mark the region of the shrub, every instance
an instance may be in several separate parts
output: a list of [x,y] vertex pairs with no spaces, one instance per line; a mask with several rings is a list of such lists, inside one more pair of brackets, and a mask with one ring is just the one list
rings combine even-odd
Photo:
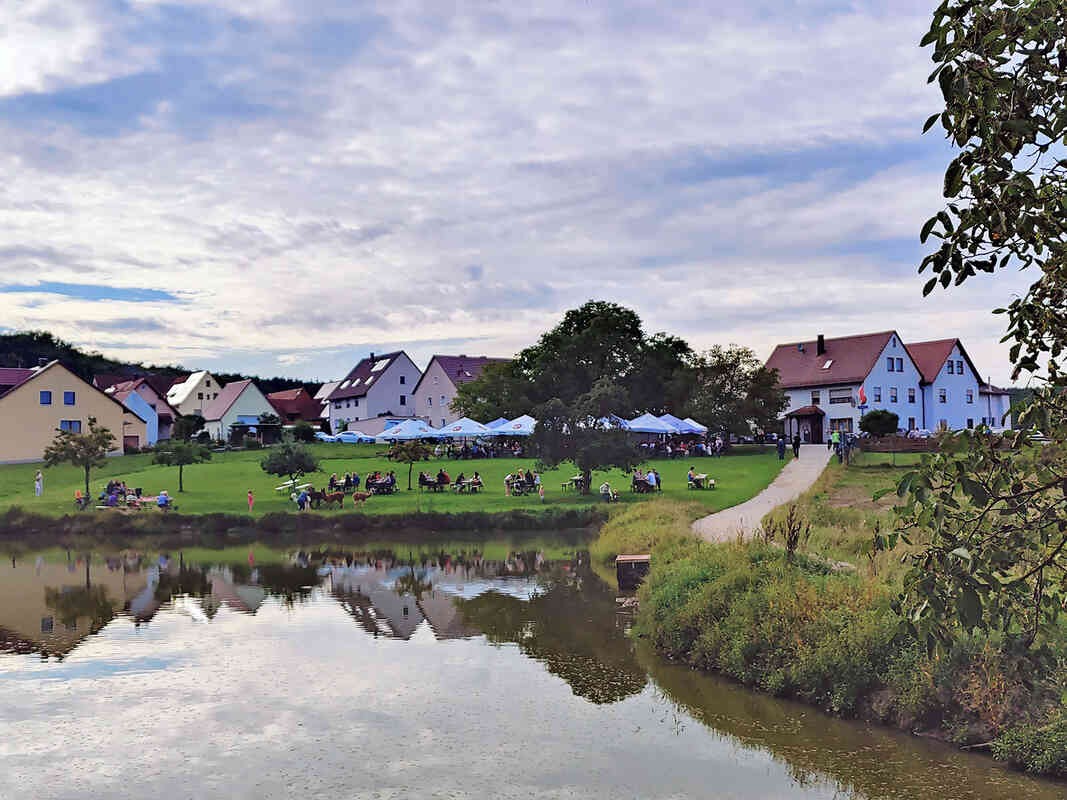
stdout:
[[1056,775],[1062,777],[1067,776],[1067,717],[1061,712],[1055,719],[1047,724],[1039,726],[1033,725],[1021,726],[1007,731],[993,743],[993,753],[996,758],[1006,761],[1030,772]]
[[310,443],[315,441],[315,435],[316,429],[309,423],[305,421],[298,421],[294,427],[292,433],[296,441],[306,443]]
[[897,414],[883,409],[875,409],[864,415],[859,422],[860,430],[874,436],[882,436],[896,433],[899,427],[899,418]]
[[243,441],[243,448],[250,450],[255,450],[262,449],[263,445],[259,440],[253,437],[245,437]]

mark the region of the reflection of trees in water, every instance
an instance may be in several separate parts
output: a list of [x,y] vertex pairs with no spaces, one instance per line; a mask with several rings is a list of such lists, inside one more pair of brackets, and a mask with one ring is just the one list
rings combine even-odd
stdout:
[[525,601],[493,590],[470,600],[456,599],[464,623],[481,630],[492,643],[515,642],[523,653],[544,663],[547,669],[570,684],[575,694],[596,703],[613,703],[640,692],[646,684],[646,673],[636,662],[630,641],[616,626],[616,612],[613,592],[591,573],[568,574],[556,566],[541,576],[542,593]]
[[115,611],[105,586],[97,586],[58,587],[45,587],[45,602],[47,607],[53,610],[61,623],[69,627],[74,625],[78,619],[86,618],[90,620],[89,633],[97,632],[115,616]]
[[[265,590],[269,595],[279,597],[289,607],[307,598],[319,580],[314,568],[296,565],[268,565],[253,567],[242,565],[230,565],[226,566],[235,584],[255,585]],[[206,597],[212,594],[212,571],[219,568],[213,565],[190,566],[183,564],[176,573],[162,571],[155,592],[155,598],[161,603],[168,602],[177,596]]]

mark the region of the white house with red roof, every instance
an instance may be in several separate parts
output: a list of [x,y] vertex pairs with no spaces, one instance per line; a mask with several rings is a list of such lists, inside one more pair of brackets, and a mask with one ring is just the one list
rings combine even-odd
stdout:
[[431,424],[436,427],[442,427],[464,416],[452,410],[451,404],[456,395],[458,387],[479,377],[486,366],[493,363],[507,363],[509,359],[482,356],[474,357],[463,355],[454,356],[444,355],[434,355],[419,379],[413,391],[416,415],[430,420]]
[[268,414],[277,417],[277,412],[267,398],[251,380],[242,380],[226,384],[203,410],[205,422],[204,428],[214,440],[229,440],[231,426],[237,424],[257,425],[261,415]]
[[411,393],[419,379],[421,372],[404,351],[397,351],[380,355],[372,353],[358,363],[340,382],[328,397],[330,430],[335,433],[349,427],[355,428],[360,420],[373,419],[384,416],[407,417],[416,415]]
[[895,330],[833,339],[819,335],[815,340],[778,345],[765,365],[778,371],[779,383],[790,401],[782,416],[788,437],[799,434],[804,442],[823,443],[832,431],[858,432],[859,419],[870,410],[885,409],[897,414],[902,430],[964,429],[984,423],[993,428],[1011,427],[1010,418],[1000,423],[1010,405],[1010,393],[984,383],[958,338],[906,345]]

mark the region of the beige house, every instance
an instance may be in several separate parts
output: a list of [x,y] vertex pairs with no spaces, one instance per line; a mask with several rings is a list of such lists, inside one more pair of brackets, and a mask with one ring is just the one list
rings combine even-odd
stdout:
[[42,460],[44,451],[59,429],[87,432],[89,418],[94,417],[115,436],[116,448],[108,455],[121,455],[125,450],[148,445],[147,422],[117,400],[82,379],[56,360],[42,367],[22,370],[0,369],[0,463],[32,462]]
[[504,363],[510,360],[502,358],[438,355],[434,355],[416,384],[413,393],[415,415],[430,420],[430,424],[435,427],[443,427],[447,424],[455,421],[463,416],[451,409],[451,404],[455,397],[458,386],[478,378],[486,365],[494,363]]
[[191,374],[183,382],[173,384],[167,393],[166,400],[180,415],[197,414],[203,416],[204,410],[218,397],[221,390],[217,380],[209,373],[205,371],[199,371]]

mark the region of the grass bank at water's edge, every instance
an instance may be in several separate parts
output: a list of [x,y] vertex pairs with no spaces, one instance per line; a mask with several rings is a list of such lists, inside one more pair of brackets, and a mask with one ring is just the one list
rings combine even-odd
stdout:
[[[812,522],[812,536],[793,561],[781,548],[760,543],[706,544],[688,530],[694,509],[676,503],[651,504],[616,515],[605,524],[590,550],[594,561],[607,566],[616,553],[652,552],[651,572],[641,590],[636,635],[646,638],[659,654],[677,662],[730,677],[755,690],[808,702],[830,713],[874,721],[965,746],[979,745],[1000,759],[1036,773],[1067,777],[1067,674],[1062,665],[1036,677],[1026,662],[1008,652],[999,637],[979,635],[964,638],[946,655],[933,657],[903,632],[890,603],[900,587],[899,554],[871,556],[870,542],[876,526],[892,526],[891,500],[871,501],[873,491],[896,481],[905,469],[880,464],[847,468],[833,463],[797,504],[803,518]],[[858,569],[842,573],[827,568],[827,559],[851,561]],[[1058,652],[1067,653],[1064,641],[1049,642]]]

